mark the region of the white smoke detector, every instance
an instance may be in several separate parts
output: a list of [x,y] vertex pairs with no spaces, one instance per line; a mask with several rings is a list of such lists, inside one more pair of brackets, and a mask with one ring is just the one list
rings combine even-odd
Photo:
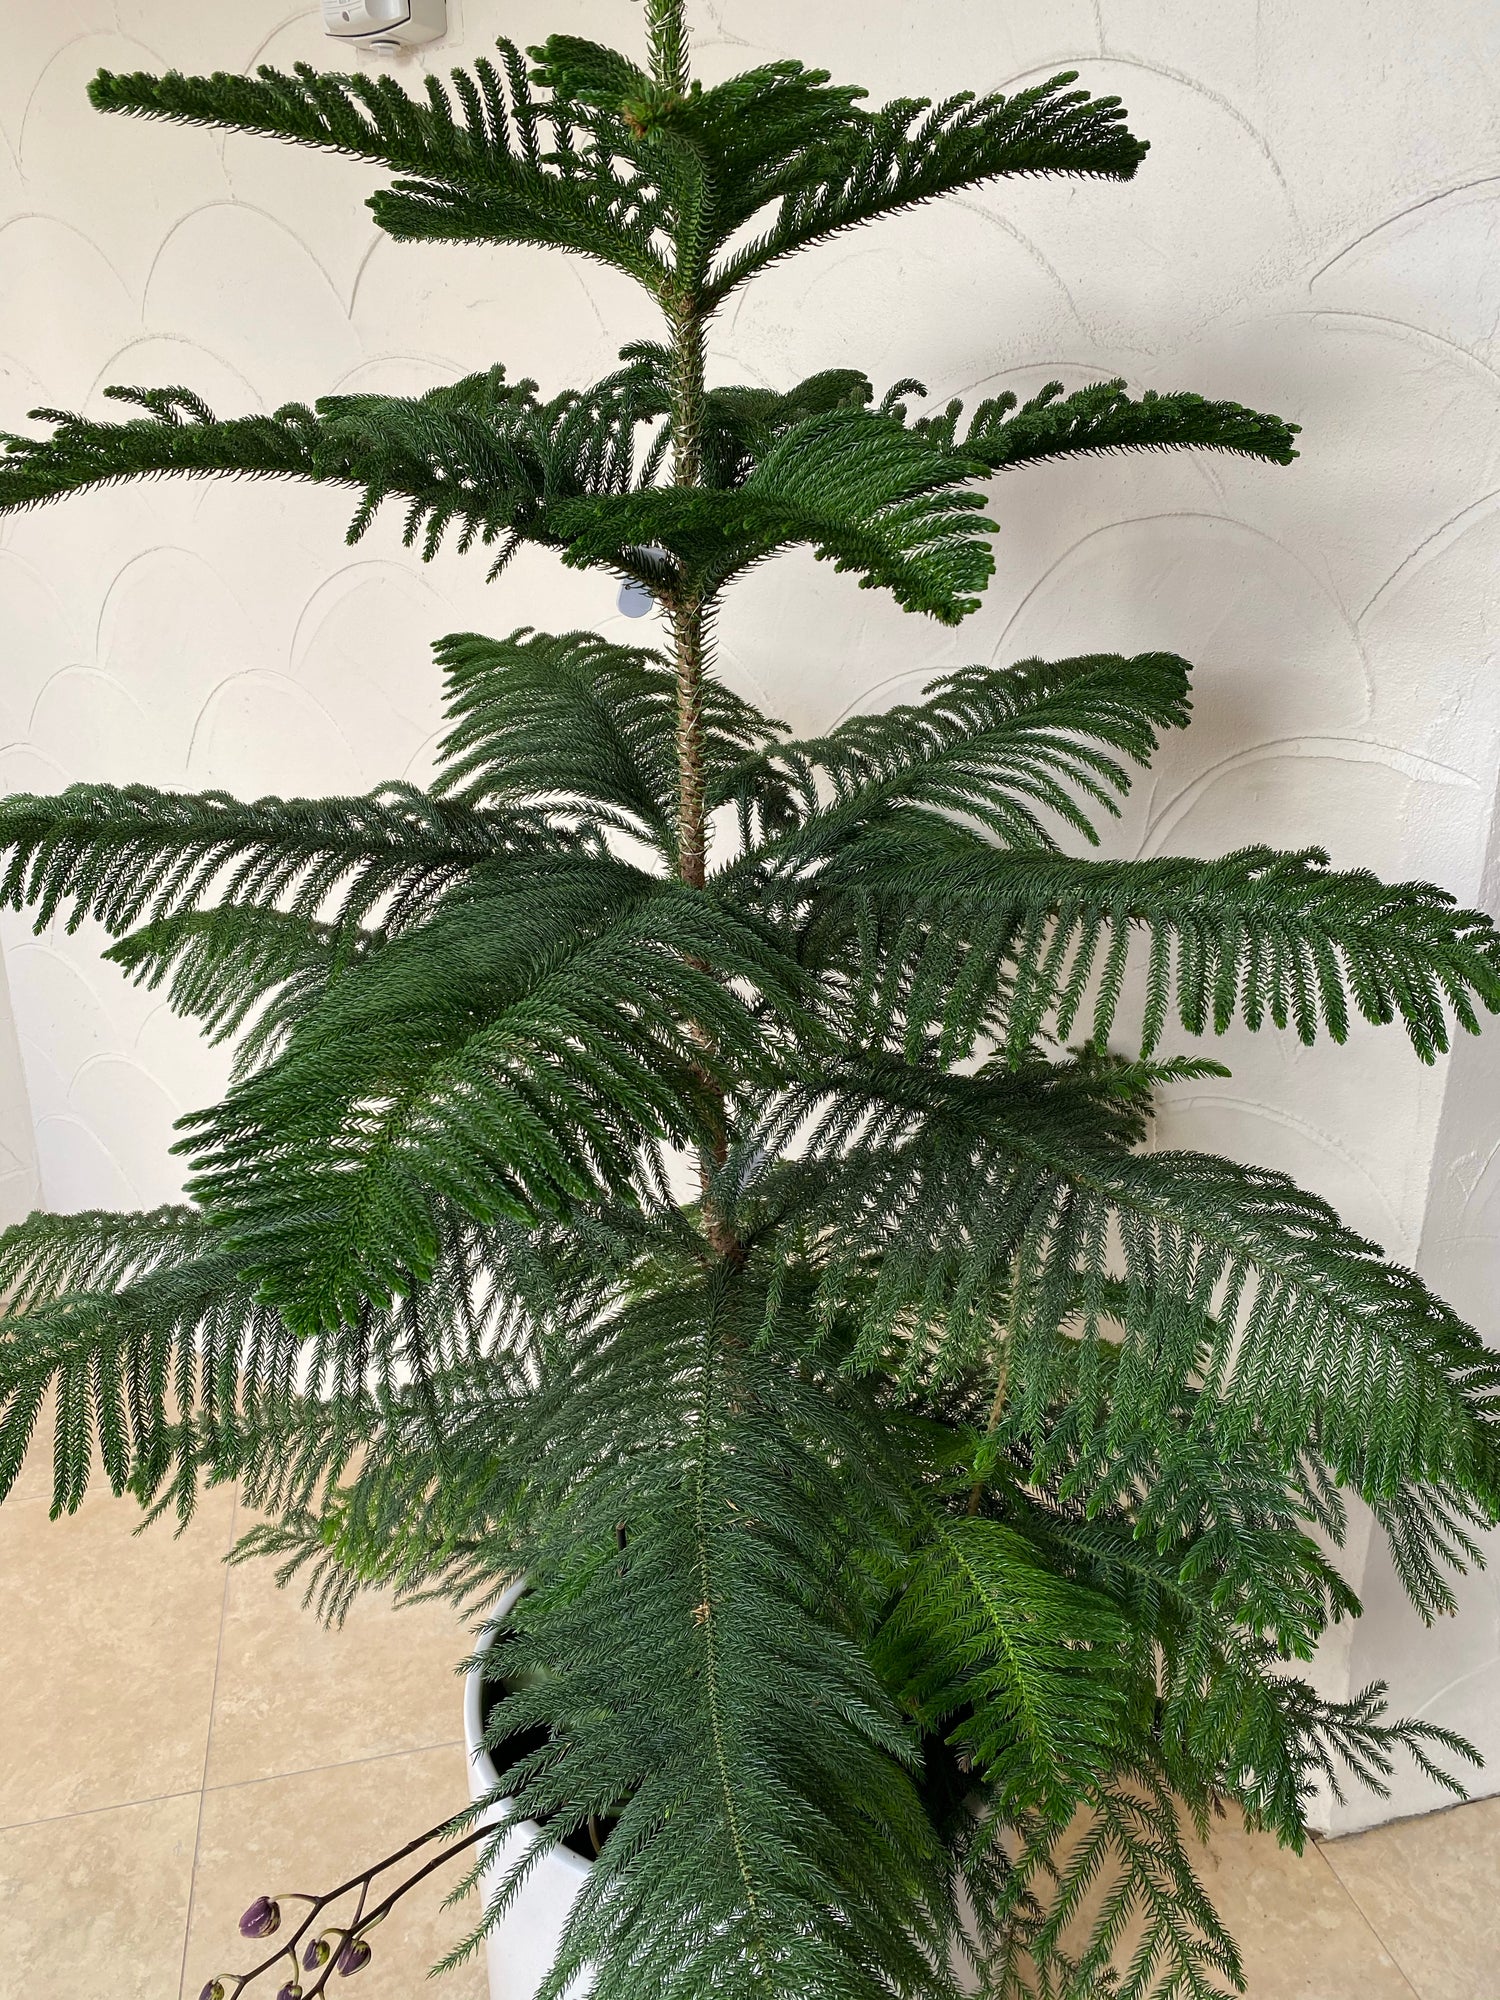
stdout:
[[447,30],[447,0],[322,0],[323,24],[328,35],[360,45],[380,53],[391,53],[437,40]]

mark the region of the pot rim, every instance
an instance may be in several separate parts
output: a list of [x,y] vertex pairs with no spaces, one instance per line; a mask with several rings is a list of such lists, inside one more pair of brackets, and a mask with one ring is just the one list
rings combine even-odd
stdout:
[[[468,1762],[471,1798],[476,1801],[500,1782],[491,1756],[482,1743],[482,1658],[498,1636],[496,1627],[523,1594],[526,1580],[520,1579],[506,1589],[489,1613],[476,1649],[476,1663],[465,1676],[463,1702],[465,1744]],[[546,1856],[544,1865],[559,1867],[580,1883],[590,1876],[593,1863],[560,1844]],[[496,1809],[495,1824],[507,1823],[511,1836],[523,1838],[528,1845],[542,1834],[535,1821],[514,1819],[503,1807]]]

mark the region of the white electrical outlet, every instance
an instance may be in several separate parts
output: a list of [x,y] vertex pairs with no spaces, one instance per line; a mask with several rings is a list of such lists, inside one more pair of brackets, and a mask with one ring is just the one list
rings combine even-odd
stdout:
[[321,0],[325,33],[382,52],[392,52],[436,40],[447,31],[447,0]]

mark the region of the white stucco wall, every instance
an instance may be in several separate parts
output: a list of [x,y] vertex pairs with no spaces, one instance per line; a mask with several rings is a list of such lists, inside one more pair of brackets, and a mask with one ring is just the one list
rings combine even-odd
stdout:
[[[1190,387],[1259,404],[1302,421],[1304,457],[1289,471],[1183,454],[1017,472],[999,486],[1000,574],[983,611],[955,635],[911,619],[802,556],[771,565],[738,592],[723,625],[723,671],[799,727],[912,695],[932,672],[963,661],[1169,646],[1198,662],[1197,725],[1140,788],[1118,837],[1121,852],[1223,851],[1256,839],[1327,845],[1337,861],[1438,879],[1466,900],[1500,893],[1490,865],[1500,713],[1500,255],[1500,12],[1491,1],[1271,0],[701,0],[705,74],[792,52],[887,94],[1015,84],[1076,64],[1091,89],[1119,92],[1153,151],[1134,185],[1015,184],[882,225],[794,261],[740,300],[717,331],[720,377],[782,384],[829,364],[925,378],[937,399],[1124,373],[1134,387]],[[645,299],[610,273],[534,253],[399,247],[377,236],[361,203],[374,172],[269,144],[96,118],[82,94],[94,69],[334,61],[310,0],[12,0],[0,12],[0,422],[39,402],[97,409],[104,382],[189,382],[226,413],[352,386],[406,391],[499,359],[548,388],[591,379],[652,322]],[[611,587],[527,552],[496,589],[456,556],[424,571],[400,550],[394,520],[347,552],[344,497],[265,487],[164,485],[104,494],[0,525],[0,788],[51,790],[82,776],[259,793],[346,790],[425,771],[438,718],[427,641],[451,627],[588,624],[620,633]],[[1232,1036],[1233,1083],[1180,1093],[1163,1136],[1256,1159],[1305,1178],[1400,1259],[1417,1260],[1494,1334],[1500,1039],[1425,1071],[1395,1035],[1358,1034],[1344,1051]],[[0,1204],[26,1205],[34,1139],[44,1198],[53,1207],[149,1204],[175,1194],[171,1120],[218,1092],[223,1066],[159,1005],[98,962],[94,935],[33,937],[13,918],[2,932],[25,1088],[0,1024]],[[1376,1560],[1365,1627],[1323,1663],[1332,1686],[1385,1675],[1404,1702],[1485,1742],[1500,1786],[1500,1600],[1478,1581],[1456,1626],[1415,1633]],[[456,0],[439,64],[560,27],[623,40],[639,30],[627,0]],[[1405,1780],[1392,1809],[1418,1810],[1430,1796]]]

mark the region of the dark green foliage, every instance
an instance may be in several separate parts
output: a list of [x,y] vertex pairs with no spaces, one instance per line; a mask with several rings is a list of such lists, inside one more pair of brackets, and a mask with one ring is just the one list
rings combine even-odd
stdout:
[[[1228,1984],[1244,1988],[1238,1952],[1193,1873],[1171,1789],[1148,1765],[1093,1790],[1067,1825],[1057,1815],[1031,1813],[1018,1826],[1019,1848],[1008,1869],[989,1925],[1003,1938],[998,1950],[981,1962],[988,1990],[1002,2000],[1035,1994],[1051,2000],[1106,1991],[1136,2000],[1155,1993],[1193,2000],[1216,2000]],[[1106,1891],[1090,1918],[1088,1946],[1077,1955],[1065,1949],[1068,1933],[1101,1885]],[[1128,1939],[1133,1919],[1140,1925],[1140,1941],[1128,1957],[1119,1986],[1102,1986],[1118,1948]],[[1039,1898],[1046,1914],[1033,1913]]]
[[[458,797],[478,807],[515,809],[545,800],[568,800],[596,826],[610,825],[649,841],[674,859],[676,814],[675,679],[667,661],[657,652],[621,649],[584,632],[558,637],[522,630],[503,643],[472,634],[448,637],[435,650],[445,673],[450,730],[441,745],[440,796]],[[717,683],[704,690],[705,759],[716,796],[749,756],[779,734],[777,726]]]
[[992,1788],[1001,1813],[1047,1806],[1070,1808],[1095,1775],[1120,1760],[1127,1738],[1129,1687],[1124,1667],[1129,1631],[1115,1603],[1070,1579],[1010,1524],[977,1516],[941,1519],[907,1563],[900,1597],[878,1634],[875,1658],[881,1673],[926,1732],[944,1736]]
[[[807,1337],[798,1301],[722,1275],[670,1278],[578,1345],[533,1403],[522,1455],[549,1503],[527,1566],[558,1581],[526,1600],[506,1650],[511,1666],[544,1665],[547,1678],[501,1710],[496,1729],[547,1721],[560,1748],[529,1759],[515,1772],[529,1810],[555,1812],[546,1841],[619,1806],[622,1818],[576,1910],[547,1994],[558,1995],[579,1963],[600,1960],[596,1991],[618,2000],[639,1994],[944,1994],[949,1989],[932,1964],[943,1939],[946,1895],[941,1849],[920,1804],[917,1735],[855,1639],[871,1615],[861,1556],[900,1507],[899,1418],[885,1419],[860,1390],[785,1367],[783,1344]],[[618,1635],[606,1664],[597,1643],[601,1629]],[[630,1523],[624,1561],[614,1528]]]
[[147,923],[118,941],[103,956],[133,973],[137,982],[153,990],[166,984],[173,1011],[201,1021],[210,1042],[218,1043],[245,1031],[236,1056],[236,1072],[250,1071],[266,1053],[280,1045],[287,1030],[348,963],[374,941],[361,927],[329,924],[278,909],[226,902],[204,910],[187,910]]
[[777,944],[708,896],[609,859],[565,859],[502,869],[447,900],[428,923],[361,960],[356,977],[339,978],[296,1024],[277,1063],[241,1084],[223,1105],[188,1121],[197,1168],[192,1190],[223,1224],[288,1320],[301,1331],[356,1316],[363,1298],[382,1303],[431,1270],[446,1204],[483,1221],[555,1212],[570,1201],[631,1190],[639,1150],[648,1140],[713,1141],[712,1083],[773,1074],[753,1010],[723,978],[747,982],[795,1017],[798,967]]
[[931,682],[921,703],[848,719],[828,736],[774,748],[763,765],[792,788],[797,814],[795,829],[753,846],[745,866],[778,869],[833,855],[895,808],[920,808],[922,832],[951,826],[954,815],[978,823],[1011,848],[1052,848],[1055,821],[1097,845],[1089,810],[1097,807],[1114,816],[1132,781],[1128,763],[1147,764],[1163,730],[1188,726],[1190,669],[1175,655],[1151,654],[1129,659],[1098,654],[1050,664],[1036,659],[1003,669],[969,668]]
[[112,389],[105,394],[145,407],[148,416],[110,425],[57,411],[32,413],[56,426],[51,439],[6,438],[7,456],[0,464],[0,509],[31,506],[89,486],[166,473],[299,478],[361,490],[361,502],[348,532],[351,543],[364,536],[382,504],[394,498],[406,505],[405,540],[430,560],[455,524],[460,548],[501,544],[497,572],[521,539],[559,540],[546,524],[549,503],[630,489],[633,481],[636,425],[659,412],[659,391],[629,367],[582,396],[572,391],[541,404],[531,381],[509,384],[498,367],[412,399],[373,395],[326,397],[313,408],[291,404],[270,415],[220,421],[191,391]]
[[1004,468],[1075,453],[1191,446],[1285,465],[1298,427],[1232,403],[1100,384],[911,413],[922,386],[832,367],[787,390],[707,384],[706,331],[732,289],[783,255],[934,196],[1025,172],[1129,179],[1145,148],[1068,74],[1016,93],[864,108],[863,92],[786,61],[704,88],[690,78],[681,0],[646,0],[646,62],[568,35],[407,95],[389,76],[100,76],[100,107],[278,136],[371,160],[398,176],[371,204],[392,235],[551,245],[626,270],[664,307],[666,340],[633,342],[604,381],[546,399],[497,367],[418,397],[347,396],[221,421],[189,389],[121,390],[126,422],[40,411],[51,435],[4,439],[0,512],[159,473],[292,477],[350,488],[356,538],[390,499],[426,558],[450,535],[503,563],[523,540],[646,584],[660,600],[668,652],[532,631],[440,642],[448,724],[431,789],[389,784],[362,798],[251,802],[91,784],[0,802],[1,900],[38,922],[100,923],[113,961],[237,1052],[229,1094],[182,1123],[189,1203],[144,1216],[38,1216],[0,1238],[0,1495],[55,1400],[55,1505],[77,1507],[97,1457],[111,1486],[186,1518],[205,1481],[236,1480],[262,1519],[239,1553],[269,1557],[331,1619],[368,1588],[443,1595],[482,1618],[510,1577],[531,1583],[487,1659],[508,1682],[491,1741],[533,1732],[500,1788],[554,1845],[593,1820],[616,1823],[573,1914],[548,2000],[589,1965],[597,2000],[948,2000],[962,1965],[994,2000],[1210,1999],[1243,1977],[1190,1856],[1217,1809],[1300,1845],[1315,1785],[1386,1785],[1399,1755],[1450,1787],[1462,1740],[1385,1714],[1383,1688],[1333,1703],[1290,1670],[1360,1604],[1338,1566],[1351,1493],[1370,1505],[1413,1605],[1434,1619],[1500,1513],[1500,1360],[1426,1287],[1281,1174],[1146,1145],[1158,1095],[1221,1066],[1154,1052],[1172,1030],[1291,1029],[1304,1041],[1398,1021],[1427,1062],[1500,1005],[1500,933],[1440,891],[1261,847],[1211,860],[1080,856],[1191,705],[1188,664],[1165,653],[960,668],[910,703],[801,740],[713,678],[713,624],[726,582],[794,546],[950,625],[972,612],[994,566],[985,487]]
[[56,1396],[54,1511],[77,1508],[92,1470],[92,1446],[97,1435],[106,1475],[117,1492],[133,1477],[159,1482],[170,1469],[164,1447],[173,1400],[186,1410],[211,1401],[225,1370],[263,1369],[274,1350],[290,1353],[293,1344],[275,1317],[259,1311],[200,1213],[182,1207],[138,1215],[36,1216],[0,1240],[0,1280],[12,1305],[0,1384],[0,1494],[13,1486],[49,1391]]
[[1321,1024],[1336,1042],[1347,1040],[1351,1008],[1373,1023],[1403,1022],[1420,1057],[1429,1063],[1450,1046],[1446,1009],[1470,1032],[1478,1032],[1473,1002],[1500,1010],[1500,944],[1490,920],[1427,884],[1385,885],[1366,872],[1333,872],[1324,853],[1248,849],[1209,863],[1178,858],[1121,863],[1002,851],[947,824],[917,833],[880,827],[852,842],[820,879],[814,908],[825,925],[844,915],[860,934],[864,1004],[880,1007],[897,976],[914,987],[934,950],[946,961],[961,946],[964,972],[956,983],[925,973],[931,1010],[907,1008],[906,1038],[934,1030],[948,1053],[965,1049],[995,1024],[999,997],[1006,998],[1005,1040],[1010,1049],[1024,1053],[1049,1019],[1063,1041],[1086,1010],[1094,1039],[1104,1041],[1116,1023],[1134,933],[1150,941],[1140,1040],[1144,1054],[1156,1048],[1173,1007],[1189,1033],[1222,1032],[1238,1017],[1255,1029],[1268,1020],[1311,1045]]
[[1123,379],[1098,383],[1065,396],[1062,383],[1051,382],[1019,408],[1012,393],[979,404],[961,440],[957,430],[963,407],[955,402],[940,416],[917,420],[917,429],[993,469],[1065,455],[1126,449],[1190,447],[1230,451],[1287,465],[1297,454],[1291,441],[1301,427],[1232,403],[1212,401],[1193,394],[1160,394],[1148,391],[1138,401],[1129,397]]
[[[485,60],[454,74],[451,95],[437,77],[427,79],[426,102],[412,99],[390,77],[327,77],[302,64],[290,75],[263,66],[254,78],[222,73],[204,78],[99,73],[89,92],[97,108],[272,135],[379,163],[405,177],[370,200],[376,219],[395,238],[546,244],[612,263],[664,298],[686,274],[711,306],[774,260],[855,224],[1006,175],[1055,172],[1130,179],[1146,149],[1125,130],[1119,101],[1070,90],[1072,71],[1009,97],[900,98],[872,115],[858,105],[863,95],[793,61],[769,65],[708,90],[665,85],[618,53],[572,36],[555,36],[540,50],[531,76],[516,46],[502,40],[500,70]],[[760,235],[734,248],[731,240],[773,206]]]
[[222,793],[181,796],[144,787],[79,784],[54,797],[15,795],[0,803],[0,838],[11,855],[0,895],[10,908],[34,908],[39,931],[69,902],[71,927],[90,916],[117,937],[141,922],[195,910],[207,901],[246,902],[304,917],[334,909],[345,922],[359,922],[388,900],[395,911],[417,907],[479,866],[558,847],[564,838],[539,815],[502,814],[432,797],[407,785],[389,784],[367,798],[239,802]]
[[1132,1427],[1200,1382],[1216,1401],[1221,1442],[1254,1433],[1289,1465],[1310,1441],[1336,1474],[1372,1499],[1392,1497],[1410,1480],[1468,1493],[1486,1510],[1500,1510],[1500,1442],[1495,1429],[1500,1362],[1448,1308],[1284,1176],[1200,1154],[1134,1153],[1127,1081],[1106,1067],[1036,1063],[1010,1074],[938,1075],[887,1062],[824,1076],[805,1093],[792,1093],[745,1143],[759,1157],[797,1130],[806,1150],[760,1175],[742,1197],[745,1229],[789,1236],[799,1258],[815,1254],[825,1300],[860,1299],[860,1359],[890,1363],[892,1345],[917,1344],[905,1371],[951,1376],[992,1348],[1015,1285],[1024,1286],[1018,1324],[1004,1335],[1011,1413],[1026,1451],[1043,1449],[1060,1398],[1069,1411],[1065,1438],[1118,1501]]
[[658,484],[672,435],[669,356],[643,343],[623,350],[621,369],[589,389],[539,401],[534,381],[507,382],[503,366],[413,398],[337,395],[263,416],[221,420],[189,389],[108,388],[106,395],[147,412],[119,425],[46,409],[31,414],[55,427],[47,439],[0,433],[0,512],[34,506],[89,487],[168,473],[302,479],[361,491],[347,538],[358,542],[389,499],[405,504],[404,540],[430,560],[453,529],[460,549],[498,547],[493,576],[524,540],[555,548],[575,567],[603,566],[651,585],[707,594],[781,549],[803,544],[913,609],[954,624],[974,609],[993,569],[983,497],[971,483],[1004,465],[1060,454],[1146,446],[1216,448],[1287,463],[1295,428],[1245,409],[1192,396],[1129,398],[1109,383],[1055,403],[1051,388],[1012,417],[1013,397],[981,404],[966,439],[956,438],[961,405],[909,425],[899,395],[920,385],[899,384],[876,410],[868,380],[845,370],[816,375],[785,396],[740,387],[710,391],[705,400],[705,482],[691,491]]
[[655,543],[667,549],[688,587],[698,595],[712,595],[737,574],[781,549],[805,543],[842,571],[857,571],[865,588],[887,587],[902,606],[954,625],[975,608],[993,570],[983,497],[960,484],[977,470],[973,463],[900,426],[894,419],[862,410],[845,409],[807,418],[781,434],[736,491],[647,489],[609,501],[583,500],[556,507],[552,517],[571,564],[627,568],[626,551]]
[[918,98],[896,99],[871,116],[849,120],[808,156],[793,161],[778,213],[759,236],[726,257],[705,288],[715,303],[771,263],[849,227],[1008,174],[1067,173],[1127,181],[1138,168],[1147,148],[1126,130],[1120,101],[1068,90],[1077,73],[1064,72],[1015,96],[959,94],[940,103]]

